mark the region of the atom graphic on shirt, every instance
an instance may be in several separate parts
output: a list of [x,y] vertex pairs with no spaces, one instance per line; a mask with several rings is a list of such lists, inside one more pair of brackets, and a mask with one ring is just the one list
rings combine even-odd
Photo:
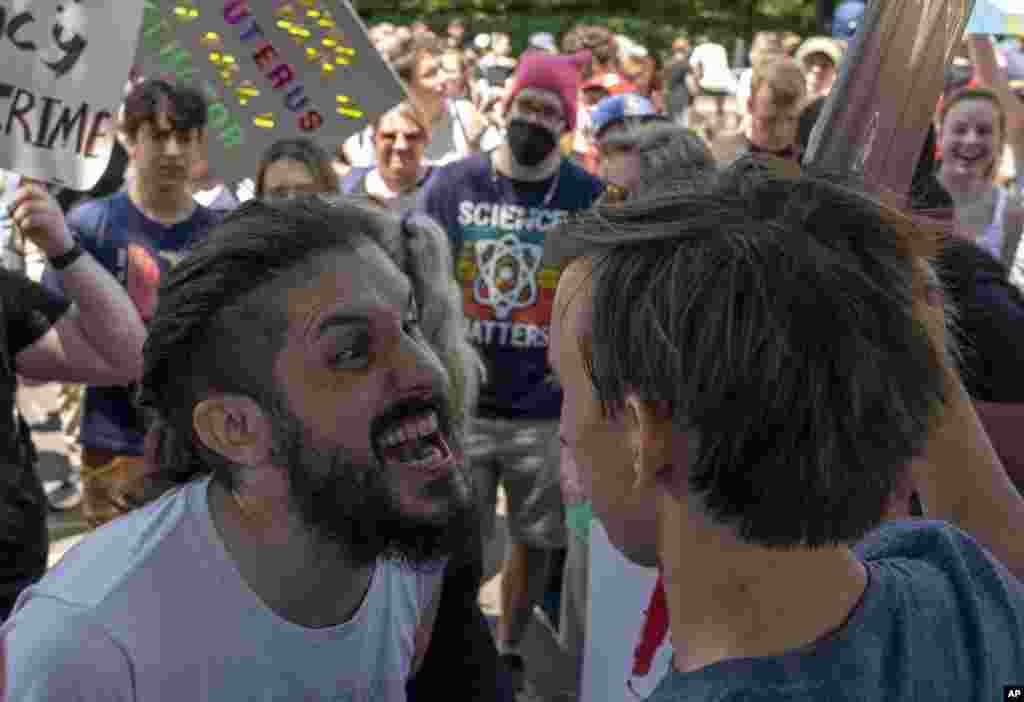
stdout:
[[514,235],[509,234],[498,240],[477,241],[475,247],[479,274],[474,284],[473,295],[478,304],[492,306],[498,320],[506,320],[514,309],[527,308],[536,302],[538,295],[537,275],[540,265],[543,248],[537,245],[522,242]]

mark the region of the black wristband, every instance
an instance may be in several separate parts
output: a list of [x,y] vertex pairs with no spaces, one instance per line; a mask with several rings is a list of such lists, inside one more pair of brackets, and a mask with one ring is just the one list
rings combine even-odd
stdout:
[[75,241],[72,247],[66,252],[60,255],[48,259],[52,268],[59,271],[68,267],[80,258],[85,252],[79,242]]

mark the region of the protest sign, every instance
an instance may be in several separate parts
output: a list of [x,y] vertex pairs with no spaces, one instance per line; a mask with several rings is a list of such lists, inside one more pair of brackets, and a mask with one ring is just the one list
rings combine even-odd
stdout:
[[144,0],[143,26],[136,60],[138,72],[147,77],[163,77],[197,86],[209,101],[209,160],[212,173],[227,182],[237,182],[255,174],[262,152],[277,140],[307,136],[330,150],[406,97],[401,81],[370,43],[364,25],[347,2],[335,0],[251,0]]
[[967,25],[967,32],[977,34],[993,34],[1020,35],[1024,34],[1024,0],[975,0],[975,6]]
[[580,699],[590,702],[627,702],[647,697],[670,669],[672,654],[671,644],[666,638],[655,651],[649,672],[642,676],[633,675],[634,650],[639,640],[658,574],[656,569],[641,567],[627,560],[610,541],[606,532],[598,520],[594,519],[590,527],[589,552],[588,606],[581,694]]
[[5,0],[0,3],[0,63],[4,68],[0,83],[0,168],[79,190],[90,189],[104,172],[112,148],[116,116],[133,56],[142,14],[141,0],[52,0]]

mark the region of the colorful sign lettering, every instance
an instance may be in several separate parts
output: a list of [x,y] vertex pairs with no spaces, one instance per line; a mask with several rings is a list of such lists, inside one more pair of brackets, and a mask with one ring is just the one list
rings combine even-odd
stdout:
[[79,190],[91,189],[106,168],[114,138],[115,118],[136,47],[137,31],[142,19],[142,0],[0,0],[0,64],[5,68],[0,76],[0,168]]
[[262,153],[276,140],[308,136],[329,150],[407,97],[399,79],[370,43],[364,25],[347,2],[335,0],[144,0],[143,22],[136,63],[141,75],[167,78],[200,86],[209,103],[209,159],[212,171],[228,183],[254,177]]

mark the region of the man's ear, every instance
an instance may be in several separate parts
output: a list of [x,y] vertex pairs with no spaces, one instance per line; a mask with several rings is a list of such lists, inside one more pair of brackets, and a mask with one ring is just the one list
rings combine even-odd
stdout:
[[268,416],[257,402],[251,398],[243,395],[224,394],[212,396],[200,402],[193,411],[193,424],[198,437],[205,447],[235,464],[253,467],[263,465],[268,462],[273,444],[272,426]]
[[681,498],[687,493],[689,458],[688,443],[675,426],[667,403],[644,400],[631,391],[626,397],[624,410],[627,432],[633,453],[637,488],[645,483],[654,482],[674,496]]

